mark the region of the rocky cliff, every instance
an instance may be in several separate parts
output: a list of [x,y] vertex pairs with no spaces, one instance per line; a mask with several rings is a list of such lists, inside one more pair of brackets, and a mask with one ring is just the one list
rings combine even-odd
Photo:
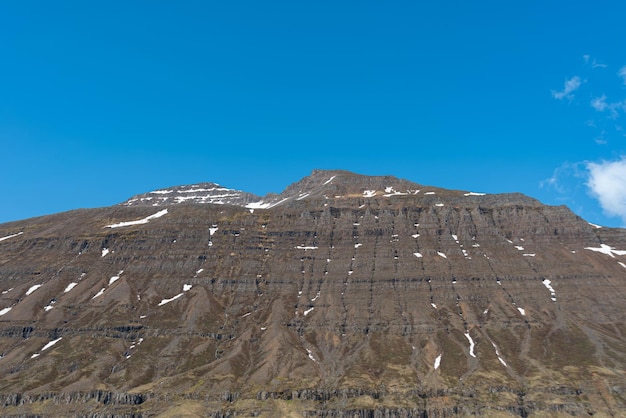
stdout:
[[279,194],[260,197],[210,184],[172,188],[137,196],[115,207],[75,211],[0,225],[0,403],[8,416],[155,416],[449,417],[473,414],[491,416],[626,415],[626,230],[592,226],[563,206],[553,208],[521,194],[489,195],[424,186],[391,177],[368,177],[342,171],[316,171]]

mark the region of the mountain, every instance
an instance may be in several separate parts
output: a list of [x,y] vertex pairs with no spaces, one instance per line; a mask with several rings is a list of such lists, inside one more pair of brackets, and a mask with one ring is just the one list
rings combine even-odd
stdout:
[[492,195],[425,186],[390,176],[364,176],[344,171],[316,171],[277,194],[262,197],[210,183],[173,187],[142,194],[113,207],[72,211],[0,225],[0,402],[5,416],[171,416],[440,417],[476,415],[499,417],[530,416],[626,416],[626,230],[591,225],[563,206],[549,206],[519,193]]

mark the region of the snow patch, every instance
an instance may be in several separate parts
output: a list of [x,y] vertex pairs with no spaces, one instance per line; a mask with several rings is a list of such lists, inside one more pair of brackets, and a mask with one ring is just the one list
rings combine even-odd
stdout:
[[431,303],[431,306],[435,309],[437,309],[437,305],[435,303]]
[[555,302],[556,302],[556,294],[554,289],[551,284],[551,281],[547,279],[546,279],[542,281],[542,282],[546,288],[550,291],[551,295],[551,300]]
[[495,350],[496,355],[499,361],[503,366],[508,367],[506,363],[502,358],[499,351],[497,345],[496,347],[495,343],[491,342],[491,343]]
[[46,344],[41,350],[42,351],[44,351],[53,346],[57,343],[63,338],[61,337],[59,338],[51,341]]
[[314,357],[312,353],[312,351],[307,348],[306,350],[308,354],[308,356],[312,361],[317,363],[317,361]]
[[27,296],[31,294],[35,291],[42,286],[42,284],[38,284],[31,287],[26,291],[25,296]]
[[601,246],[596,248],[597,247],[585,247],[585,249],[606,254],[614,258],[614,254],[617,255],[626,255],[626,251],[620,250],[616,250],[613,248],[605,244],[601,244]]
[[104,286],[96,295],[92,297],[92,300],[100,296],[104,293],[105,289]]
[[336,175],[335,175],[330,178],[330,179],[323,183],[323,185],[326,185],[332,182],[333,179],[336,178]]
[[434,362],[434,369],[436,370],[440,367],[442,356],[442,354],[438,355],[440,356],[437,356]]
[[119,223],[105,226],[105,228],[115,228],[135,225],[146,224],[151,220],[154,219],[161,217],[168,213],[168,209],[164,209],[154,214],[142,219],[134,221],[121,222]]
[[181,293],[171,298],[167,299],[163,299],[158,305],[158,306],[162,306],[175,300],[183,296],[183,293]]
[[597,229],[599,229],[603,227],[589,222],[587,223],[592,226]]
[[623,262],[618,262],[618,264],[625,268],[626,268],[626,264],[622,263]]
[[311,309],[306,310],[303,312],[304,316],[306,316],[315,309],[314,308],[314,307],[309,308]]
[[442,207],[445,205],[442,203],[438,203],[434,205],[438,207]]
[[102,253],[101,257],[105,257],[110,252],[108,248],[104,248],[102,249]]
[[296,249],[307,250],[315,250],[319,248],[316,246],[297,246]]
[[421,253],[418,252],[414,252],[416,253],[412,253],[418,258],[422,258],[423,257]]
[[467,193],[465,193],[464,196],[482,196],[486,195],[485,193],[469,192]]
[[111,285],[118,280],[123,272],[123,270],[120,270],[117,275],[114,276],[110,278],[108,285],[110,286]]
[[444,258],[448,258],[447,257],[443,252],[437,252],[438,255]]
[[374,190],[365,190],[363,193],[363,197],[374,197],[376,195],[376,191]]
[[406,193],[396,191],[393,187],[385,187],[385,193],[387,193],[382,196],[386,197],[390,197],[400,195],[408,195],[408,192]]
[[524,253],[523,256],[528,257],[534,257],[537,255],[534,253]]
[[526,315],[525,310],[526,309],[520,308],[519,307],[517,308],[521,315],[524,316]]
[[215,232],[219,229],[217,226],[218,225],[213,225],[209,230],[210,236],[213,236]]
[[2,316],[9,312],[12,308],[13,307],[8,307],[6,308],[5,308],[1,310],[0,311],[0,316]]
[[358,248],[363,245],[362,243],[358,243],[353,246],[356,248]]
[[0,241],[3,241],[20,235],[24,233],[23,232],[19,232],[19,233],[11,235],[10,235],[0,238]]
[[470,332],[468,332],[464,334],[465,336],[468,340],[470,344],[469,352],[470,356],[475,357],[477,356],[474,353],[474,342],[469,333]]
[[73,282],[72,282],[65,288],[64,293],[67,293],[73,289],[79,283]]
[[263,201],[260,201],[256,202],[248,203],[245,207],[249,209],[266,209],[271,207],[273,205],[270,203],[266,203]]
[[183,292],[187,292],[187,291],[191,290],[192,286],[191,284],[184,284],[183,287]]

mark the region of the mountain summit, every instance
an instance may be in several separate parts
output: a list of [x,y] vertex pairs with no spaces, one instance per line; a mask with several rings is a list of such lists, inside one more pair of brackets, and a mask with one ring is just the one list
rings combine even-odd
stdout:
[[[320,199],[352,199],[361,197],[368,198],[377,196],[390,197],[417,195],[422,191],[422,196],[434,195],[438,191],[440,195],[449,198],[486,196],[482,193],[454,191],[424,186],[392,176],[365,176],[341,170],[314,170],[310,175],[289,186],[280,194],[271,193],[263,197],[242,191],[223,187],[214,183],[206,183],[166,188],[134,196],[120,205],[127,206],[169,206],[185,203],[227,204],[250,208],[265,209],[296,201]],[[517,202],[524,204],[540,204],[536,200],[517,193],[496,195],[500,201]],[[492,199],[488,197],[480,200]]]
[[142,194],[113,207],[74,211],[0,225],[0,401],[5,415],[154,416],[444,417],[457,415],[518,416],[626,415],[626,230],[591,225],[563,206],[547,206],[520,193],[493,195],[425,186],[390,176],[364,176],[344,171],[316,171],[277,194],[259,196],[209,183],[172,187]]

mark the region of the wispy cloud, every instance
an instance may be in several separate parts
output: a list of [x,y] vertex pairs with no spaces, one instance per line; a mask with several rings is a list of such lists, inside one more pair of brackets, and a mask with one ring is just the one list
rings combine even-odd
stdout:
[[561,166],[557,167],[553,172],[551,177],[541,181],[539,185],[541,188],[552,189],[561,194],[570,194],[572,186],[578,187],[579,182],[571,184],[570,178],[576,178],[580,179],[586,177],[586,170],[584,163],[576,162],[573,163],[569,162],[564,162]]
[[601,97],[598,97],[591,100],[591,105],[596,111],[603,112],[608,106],[607,102],[606,101],[606,95],[602,95]]
[[563,91],[552,91],[552,96],[556,99],[561,100],[564,98],[570,99],[570,101],[574,97],[572,93],[578,89],[581,86],[582,82],[581,78],[578,76],[573,76],[573,77],[565,81]]
[[587,162],[586,167],[589,172],[589,177],[586,184],[592,196],[597,199],[606,215],[611,216],[620,217],[624,225],[626,225],[626,157],[621,157],[621,159],[614,161],[603,161],[598,163],[592,162]]
[[617,74],[623,79],[623,82],[626,86],[626,66],[623,66],[618,72]]
[[611,118],[616,119],[619,115],[619,111],[626,111],[626,101],[611,102],[607,102],[607,98],[605,94],[601,96],[591,100],[591,107],[600,112],[609,111]]
[[590,55],[586,54],[582,56],[586,64],[590,64],[592,68],[605,68],[609,67],[607,65],[602,63],[598,63],[596,59],[594,57],[593,60],[592,60]]

